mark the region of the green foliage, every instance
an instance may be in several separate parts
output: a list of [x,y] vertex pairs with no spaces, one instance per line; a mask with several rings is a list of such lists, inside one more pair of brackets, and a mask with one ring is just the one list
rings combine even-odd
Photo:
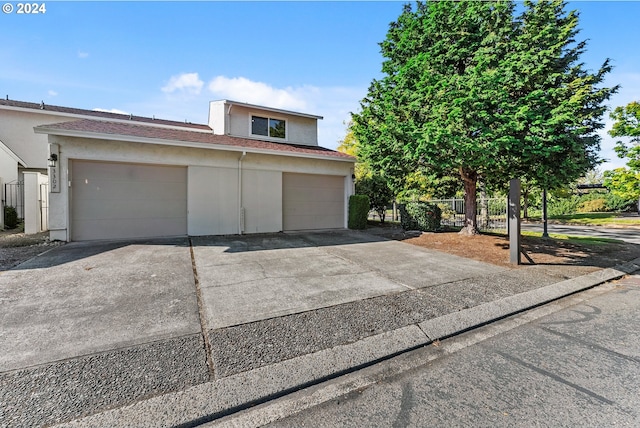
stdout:
[[640,172],[640,102],[634,101],[623,107],[617,107],[610,116],[615,121],[609,134],[614,137],[630,137],[630,144],[626,144],[622,141],[617,141],[615,150],[620,158],[628,158],[627,165],[632,171]]
[[580,213],[604,212],[608,211],[607,200],[604,198],[597,199],[587,200],[580,203],[577,208],[577,212]]
[[5,206],[4,209],[4,217],[5,227],[9,229],[13,229],[13,228],[17,227],[18,221],[18,214],[16,210],[13,206]]
[[349,205],[348,228],[351,229],[366,229],[368,214],[370,208],[369,199],[366,195],[359,195],[351,195],[349,199]]
[[456,212],[451,206],[451,204],[443,203],[438,203],[437,205],[438,207],[441,211],[441,219],[449,221],[453,221],[455,218]]
[[579,205],[580,201],[579,197],[575,196],[563,198],[552,198],[548,201],[547,206],[547,212],[549,216],[567,215],[576,213]]
[[627,211],[631,211],[637,207],[637,199],[633,199],[623,198],[612,192],[608,193],[606,199],[607,211],[622,212]]
[[[549,196],[547,208],[549,217],[553,217],[576,214],[577,213],[615,212],[628,211],[636,206],[636,199],[623,198],[612,192],[592,192],[581,195],[557,196]],[[536,204],[536,213],[541,215],[541,204]]]
[[526,178],[539,185],[549,188],[574,180],[596,164],[600,138],[596,131],[602,127],[601,117],[605,110],[603,104],[617,88],[598,88],[610,67],[606,61],[596,74],[585,72],[579,58],[585,49],[585,42],[576,42],[578,15],[573,12],[565,13],[563,1],[525,2],[525,10],[521,16],[514,16],[514,3],[507,1],[442,1],[418,2],[415,9],[407,4],[397,21],[390,24],[386,39],[381,43],[383,79],[372,81],[367,95],[361,102],[361,112],[353,115],[353,132],[359,143],[359,154],[373,170],[382,172],[396,193],[403,190],[406,177],[416,172],[443,177],[457,174],[463,182],[468,210],[466,222],[468,227],[475,228],[476,183],[480,179],[488,184],[503,183],[514,177]]
[[628,168],[618,168],[612,171],[605,171],[604,184],[611,192],[624,199],[631,200],[637,200],[640,196],[640,171],[634,171]]
[[369,199],[370,207],[377,212],[381,220],[381,223],[384,223],[387,207],[392,205],[394,194],[384,178],[377,174],[372,175],[367,175],[356,181],[356,194],[366,195]]
[[425,202],[407,202],[409,203],[399,205],[399,209],[401,218],[401,227],[405,230],[438,231],[441,226],[441,210],[437,205]]

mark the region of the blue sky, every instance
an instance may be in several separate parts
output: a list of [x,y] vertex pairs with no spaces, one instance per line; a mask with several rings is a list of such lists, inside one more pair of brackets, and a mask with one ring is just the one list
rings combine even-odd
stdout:
[[[16,14],[17,2],[9,1],[14,7],[14,12],[0,14],[0,96],[18,100],[92,109],[101,109],[169,119],[206,123],[209,101],[224,98],[325,116],[319,125],[320,144],[334,149],[343,138],[350,111],[356,111],[372,79],[380,77],[381,58],[378,43],[384,40],[389,24],[400,14],[403,2],[267,2],[123,2],[46,2],[46,14]],[[640,99],[640,55],[637,49],[640,32],[640,2],[601,2],[580,1],[568,3],[570,8],[581,12],[579,39],[589,39],[587,52],[582,58],[588,69],[596,70],[606,58],[612,58],[615,69],[607,78],[607,85],[621,84],[622,88],[610,103],[612,107]],[[602,156],[611,160],[602,167],[608,169],[623,165],[612,150],[614,143],[604,130]]]

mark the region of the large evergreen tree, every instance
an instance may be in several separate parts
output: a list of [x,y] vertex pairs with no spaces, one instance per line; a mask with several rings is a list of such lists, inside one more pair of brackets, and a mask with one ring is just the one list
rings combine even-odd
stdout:
[[466,206],[464,233],[476,233],[476,187],[479,180],[489,183],[503,183],[510,178],[525,177],[546,186],[577,178],[597,161],[598,138],[595,131],[601,127],[602,103],[616,89],[596,88],[609,68],[606,62],[597,74],[587,73],[578,61],[585,44],[574,42],[577,31],[577,14],[564,12],[564,3],[557,1],[526,2],[524,14],[514,19],[514,3],[507,1],[480,2],[474,1],[430,1],[413,7],[407,5],[396,22],[391,24],[386,40],[381,43],[384,78],[373,81],[359,113],[353,115],[353,131],[360,145],[360,154],[373,167],[399,186],[410,172],[424,170],[443,176],[458,173],[464,185]]

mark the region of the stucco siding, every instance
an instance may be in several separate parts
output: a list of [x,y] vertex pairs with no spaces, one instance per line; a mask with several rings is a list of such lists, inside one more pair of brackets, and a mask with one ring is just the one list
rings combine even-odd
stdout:
[[[228,105],[224,105],[219,102],[212,102],[210,106],[210,119],[209,126],[213,128],[216,134],[226,133],[235,136],[247,138],[257,138],[277,142],[317,146],[318,144],[317,127],[317,119],[278,112],[262,111],[258,108],[254,108],[233,104],[230,110]],[[257,116],[278,119],[286,120],[287,134],[287,139],[272,138],[251,135],[251,116]],[[226,130],[224,126],[225,118],[227,122]]]
[[242,206],[244,210],[244,231],[247,233],[258,233],[277,232],[282,231],[282,173],[279,171],[269,171],[243,168],[242,175]]
[[46,168],[48,156],[47,135],[35,134],[33,128],[40,125],[63,122],[76,119],[65,116],[46,113],[17,111],[2,109],[0,112],[0,140],[25,162],[28,168]]
[[188,170],[188,234],[194,236],[229,234],[238,234],[238,173],[237,169],[214,167],[190,166]]
[[0,179],[2,179],[3,183],[9,183],[14,182],[18,180],[18,164],[15,159],[11,157],[0,146]]
[[318,144],[317,127],[316,120],[308,118],[298,117],[292,117],[289,119],[288,130],[288,142],[290,143],[310,145],[317,146]]

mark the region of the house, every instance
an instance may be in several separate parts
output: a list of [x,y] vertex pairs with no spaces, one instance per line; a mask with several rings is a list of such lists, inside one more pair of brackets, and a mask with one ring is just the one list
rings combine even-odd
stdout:
[[50,159],[49,229],[51,238],[63,241],[171,236],[261,233],[297,230],[346,228],[348,198],[353,192],[354,157],[318,146],[317,127],[318,116],[225,100],[210,102],[209,125],[187,125],[163,121],[94,117],[35,126],[35,134],[48,136],[49,150],[44,159]]
[[[39,193],[47,187],[38,185],[46,183],[47,166],[49,155],[47,135],[34,133],[34,127],[45,124],[90,118],[104,120],[128,120],[145,123],[163,124],[169,126],[176,126],[191,129],[209,129],[208,125],[201,125],[119,114],[107,112],[48,105],[43,102],[34,103],[12,100],[7,97],[0,100],[0,230],[3,225],[2,204],[14,206],[17,210],[20,218],[43,218],[46,227],[46,212],[25,212],[25,203],[39,209],[44,208],[39,202],[46,201],[46,194],[40,194],[37,201],[25,200],[25,192],[30,194]],[[25,173],[29,173],[29,179],[39,187],[35,190],[24,188],[25,180]]]

